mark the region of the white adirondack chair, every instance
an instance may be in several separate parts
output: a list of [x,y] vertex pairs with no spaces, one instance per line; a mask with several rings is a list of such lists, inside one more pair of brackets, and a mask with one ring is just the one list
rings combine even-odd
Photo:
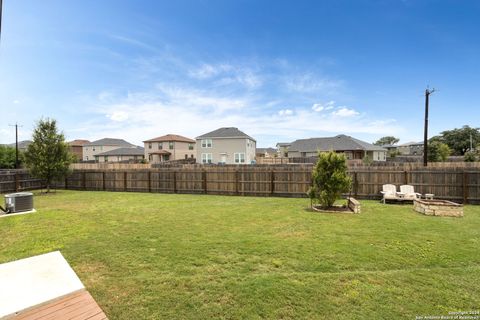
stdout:
[[386,202],[386,200],[398,200],[397,189],[396,191],[396,186],[391,184],[386,184],[382,186],[382,188],[383,190],[379,192],[381,192],[383,196],[382,202],[385,204]]
[[403,198],[406,200],[412,200],[419,199],[421,198],[421,194],[416,192],[415,191],[413,186],[411,185],[401,185],[400,187],[400,191],[403,195]]

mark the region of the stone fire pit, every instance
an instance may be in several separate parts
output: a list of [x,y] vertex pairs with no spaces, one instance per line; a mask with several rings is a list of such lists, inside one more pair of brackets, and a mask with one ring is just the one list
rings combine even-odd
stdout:
[[432,200],[416,199],[414,202],[414,209],[418,212],[426,215],[437,216],[446,216],[463,217],[463,205],[455,203],[450,201],[444,200]]

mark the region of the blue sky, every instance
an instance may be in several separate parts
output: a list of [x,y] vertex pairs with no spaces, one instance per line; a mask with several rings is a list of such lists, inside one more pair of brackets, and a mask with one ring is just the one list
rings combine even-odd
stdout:
[[467,124],[478,128],[480,116],[478,89],[480,82],[480,1],[379,0],[331,1],[238,1],[76,0],[4,0],[4,15],[0,48],[0,143],[13,142],[15,132],[7,124],[22,123],[20,139],[28,139],[35,121],[43,117],[56,118],[68,139],[123,138],[138,145],[143,140],[169,133],[194,137],[222,126],[235,126],[256,138],[259,146],[274,146],[276,142],[343,133],[371,142],[384,135],[396,135],[404,142],[423,139],[424,91],[427,85],[439,89],[431,97],[430,136],[442,131]]

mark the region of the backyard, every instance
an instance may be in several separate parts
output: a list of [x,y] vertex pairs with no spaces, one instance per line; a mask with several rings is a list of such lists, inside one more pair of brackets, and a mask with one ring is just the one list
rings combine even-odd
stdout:
[[410,205],[383,205],[375,201],[362,201],[362,214],[324,214],[307,211],[309,200],[301,199],[165,194],[59,191],[51,195],[37,195],[35,201],[36,213],[0,219],[0,263],[6,262],[56,250],[60,250],[93,296],[111,319],[258,319],[262,318],[279,319],[411,319],[423,315],[445,315],[453,311],[479,310],[480,302],[480,252],[480,206],[466,206],[464,218],[432,217],[416,214]]

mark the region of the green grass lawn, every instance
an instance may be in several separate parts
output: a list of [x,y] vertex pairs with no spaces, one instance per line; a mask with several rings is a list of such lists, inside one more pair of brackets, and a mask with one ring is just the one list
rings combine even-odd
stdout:
[[309,199],[299,199],[126,193],[59,191],[53,195],[35,197],[38,213],[0,219],[0,263],[57,250],[61,251],[94,297],[111,319],[412,319],[420,315],[445,315],[452,311],[480,310],[480,207],[466,206],[464,218],[428,217],[415,213],[410,205],[384,205],[371,201],[362,201],[362,214],[321,214],[308,211]]

